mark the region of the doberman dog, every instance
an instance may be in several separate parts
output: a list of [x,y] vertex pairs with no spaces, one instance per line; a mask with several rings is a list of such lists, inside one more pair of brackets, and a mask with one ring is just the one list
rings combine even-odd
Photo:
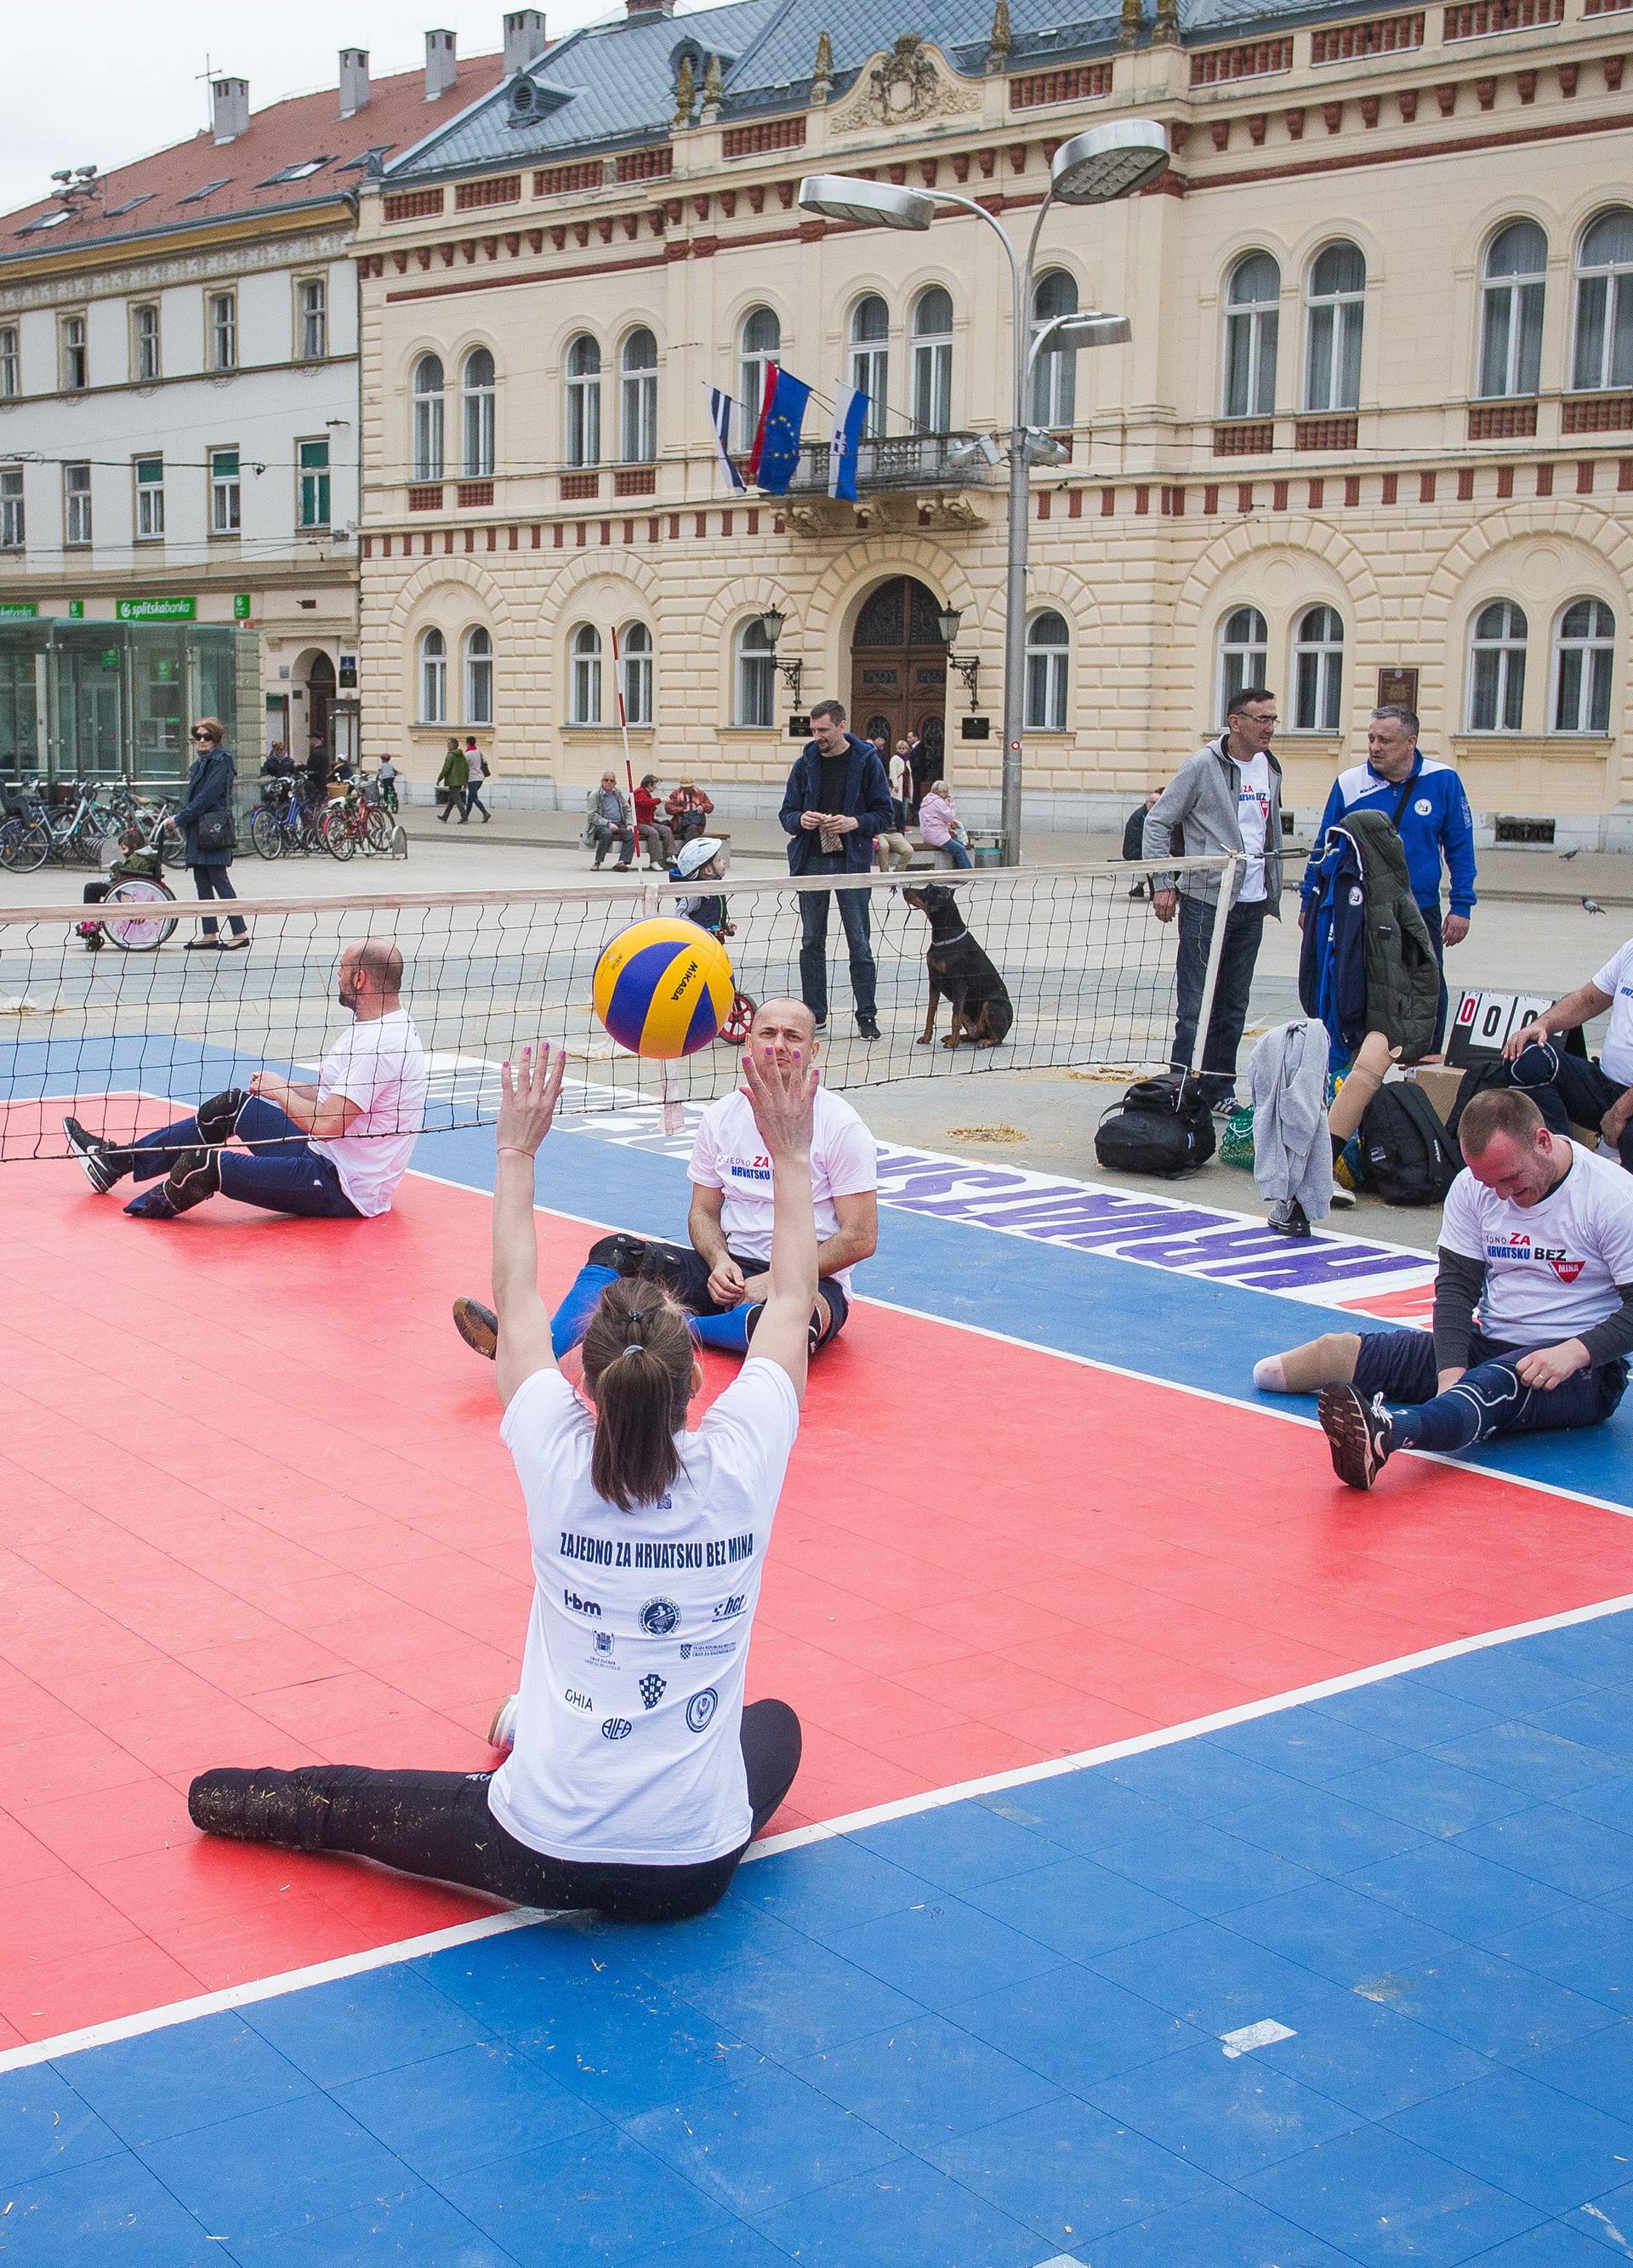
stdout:
[[938,1005],[944,994],[952,1005],[952,1027],[942,1044],[952,1049],[962,1044],[983,1047],[997,1046],[1007,1037],[1013,1023],[1014,1009],[1004,983],[989,957],[969,933],[955,891],[940,884],[923,884],[903,887],[904,900],[925,915],[931,924],[931,939],[926,959],[930,986],[926,1025],[918,1044],[931,1044]]

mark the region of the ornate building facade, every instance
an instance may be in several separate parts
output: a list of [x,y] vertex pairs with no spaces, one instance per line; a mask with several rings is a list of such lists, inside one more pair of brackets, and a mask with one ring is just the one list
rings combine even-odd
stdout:
[[[1628,652],[1633,614],[1633,188],[1622,81],[1633,11],[1596,0],[1453,0],[1401,11],[1264,8],[1250,20],[1199,0],[1057,30],[1041,0],[1001,0],[989,23],[935,0],[882,52],[872,11],[740,0],[674,18],[659,4],[563,40],[398,159],[364,195],[359,231],[363,411],[362,641],[371,743],[396,747],[424,784],[452,728],[477,730],[523,795],[568,803],[619,754],[622,694],[636,770],[705,775],[732,810],[772,803],[809,702],[837,690],[859,728],[945,735],[945,769],[978,819],[996,806],[1005,543],[1004,471],[978,443],[1007,423],[1013,325],[1004,250],[982,219],[948,208],[921,234],[867,229],[801,212],[801,177],[842,171],[977,198],[1025,247],[1061,140],[1130,114],[1162,121],[1173,152],[1166,178],[1126,203],[1051,210],[1042,224],[1032,320],[1098,307],[1130,318],[1131,344],[1041,357],[1028,414],[1059,446],[1031,471],[1026,747],[1028,818],[1071,824],[1118,815],[1217,724],[1232,684],[1263,677],[1280,695],[1289,804],[1313,814],[1380,698],[1417,706],[1426,747],[1457,763],[1486,828],[1633,848]],[[732,491],[713,446],[707,389],[719,386],[754,414],[773,363],[813,384],[805,453],[786,497]],[[872,400],[855,504],[828,497],[828,404],[841,379]]]

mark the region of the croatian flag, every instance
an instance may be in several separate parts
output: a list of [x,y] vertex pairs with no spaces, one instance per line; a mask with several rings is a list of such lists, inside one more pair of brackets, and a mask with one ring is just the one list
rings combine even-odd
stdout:
[[744,490],[745,482],[730,454],[732,430],[739,406],[718,387],[709,387],[710,420],[718,455],[730,485],[736,490]]
[[837,387],[834,428],[830,445],[829,497],[853,503],[857,500],[857,472],[859,447],[869,405],[869,396],[842,382]]
[[785,495],[798,463],[801,429],[812,387],[775,364],[767,371],[766,387],[757,432],[747,468],[748,479],[764,493]]

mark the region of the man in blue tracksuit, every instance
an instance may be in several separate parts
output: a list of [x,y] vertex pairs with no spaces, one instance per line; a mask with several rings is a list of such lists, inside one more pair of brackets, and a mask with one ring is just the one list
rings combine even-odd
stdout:
[[[1476,896],[1473,818],[1460,779],[1453,768],[1425,758],[1416,745],[1420,719],[1412,710],[1390,704],[1373,711],[1368,731],[1368,761],[1340,773],[1329,793],[1301,887],[1300,927],[1304,927],[1320,892],[1316,858],[1328,830],[1349,811],[1364,807],[1383,811],[1400,833],[1416,900],[1423,914],[1438,959],[1466,937]],[[1450,909],[1442,920],[1442,864],[1450,877]],[[1444,1027],[1447,998],[1443,979],[1436,1044]]]

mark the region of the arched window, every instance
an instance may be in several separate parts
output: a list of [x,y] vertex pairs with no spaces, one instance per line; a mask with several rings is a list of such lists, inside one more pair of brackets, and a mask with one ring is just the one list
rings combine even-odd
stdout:
[[1561,615],[1555,632],[1553,729],[1556,733],[1573,733],[1605,736],[1609,733],[1613,676],[1615,621],[1608,605],[1596,599],[1583,598],[1570,603]]
[[601,456],[601,358],[598,342],[588,335],[579,335],[570,342],[566,358],[567,431],[567,461],[573,468],[599,467]]
[[1342,618],[1333,608],[1322,605],[1307,608],[1297,621],[1293,650],[1294,708],[1293,727],[1298,731],[1333,733],[1340,730],[1344,629]]
[[883,298],[872,293],[859,300],[852,313],[850,326],[850,385],[867,396],[869,404],[864,427],[864,438],[879,439],[885,437],[886,426],[889,356],[889,310]]
[[1279,312],[1280,273],[1276,261],[1266,253],[1254,253],[1239,261],[1231,274],[1227,291],[1224,414],[1229,417],[1265,417],[1273,415],[1275,405]]
[[470,725],[490,725],[494,719],[493,696],[493,642],[487,628],[479,626],[471,629],[465,637],[463,660],[465,721]]
[[584,623],[574,630],[570,639],[570,722],[577,725],[599,725],[601,720],[601,639],[595,627]]
[[1264,616],[1256,608],[1246,606],[1234,608],[1221,623],[1218,645],[1218,717],[1222,723],[1228,718],[1229,701],[1246,685],[1263,682],[1268,658],[1268,631]]
[[621,417],[621,454],[624,463],[653,463],[657,454],[658,352],[654,334],[643,327],[632,332],[624,342],[622,355]]
[[1619,206],[1602,214],[1585,231],[1578,251],[1574,350],[1571,383],[1575,390],[1600,390],[1633,385],[1633,210]]
[[941,434],[950,430],[953,309],[950,294],[941,286],[933,286],[921,294],[915,306],[912,324],[913,416],[918,431]]
[[[1039,428],[1069,428],[1075,420],[1076,349],[1059,339],[1039,353],[1033,366],[1031,418]],[[1034,341],[1054,319],[1078,312],[1077,280],[1066,271],[1054,270],[1040,277],[1034,288],[1033,307],[1033,336]]]
[[747,438],[756,431],[764,397],[768,370],[782,351],[780,320],[773,310],[764,306],[753,308],[744,320],[739,334],[739,395]]
[[1048,610],[1033,615],[1027,626],[1026,649],[1026,726],[1031,730],[1064,731],[1067,722],[1069,635],[1066,622],[1058,612]]
[[490,479],[495,470],[495,361],[490,350],[478,347],[467,357],[463,374],[464,415],[464,475],[468,479]]
[[440,481],[445,472],[445,376],[443,364],[438,355],[428,353],[419,357],[413,370],[412,456],[414,478],[417,481]]
[[1487,248],[1483,269],[1479,393],[1482,398],[1534,395],[1539,388],[1546,265],[1548,249],[1543,230],[1533,221],[1516,221],[1498,231]]
[[757,616],[745,623],[738,634],[736,657],[736,722],[740,725],[770,728],[774,719],[776,683],[774,652]]
[[419,642],[420,719],[426,724],[440,724],[446,721],[446,642],[441,630],[431,627],[423,633]]
[[1467,713],[1469,731],[1519,733],[1521,725],[1528,628],[1525,612],[1513,602],[1497,601],[1485,607],[1475,620],[1470,644]]
[[650,629],[641,622],[626,623],[620,635],[622,696],[627,723],[631,725],[651,725],[653,713],[653,642]]
[[1354,244],[1343,240],[1327,247],[1317,257],[1309,274],[1305,407],[1310,412],[1350,411],[1357,409],[1366,276],[1365,257]]

